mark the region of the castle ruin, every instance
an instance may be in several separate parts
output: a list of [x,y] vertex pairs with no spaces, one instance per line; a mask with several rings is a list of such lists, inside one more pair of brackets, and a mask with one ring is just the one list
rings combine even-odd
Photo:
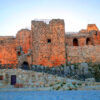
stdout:
[[65,34],[65,27],[64,20],[58,19],[52,19],[48,24],[43,21],[37,21],[33,20],[31,23],[31,30],[27,29],[23,29],[17,32],[16,37],[12,36],[1,36],[0,39],[0,66],[7,68],[15,68],[20,66],[27,65],[30,67],[33,65],[41,65],[51,67],[55,66],[59,66],[65,64],[69,62],[72,63],[91,62],[100,62],[100,32],[96,25],[94,24],[89,24],[87,27],[87,29],[83,29],[76,34],[72,33],[73,34]]

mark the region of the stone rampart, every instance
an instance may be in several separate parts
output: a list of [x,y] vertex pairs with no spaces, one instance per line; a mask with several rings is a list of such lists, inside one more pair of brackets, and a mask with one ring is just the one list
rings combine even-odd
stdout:
[[67,55],[67,61],[73,63],[89,62],[95,62],[93,63],[98,62],[100,62],[100,46],[98,45],[99,46],[95,46],[89,45],[91,46],[82,46],[84,47],[76,46],[68,46],[66,47]]

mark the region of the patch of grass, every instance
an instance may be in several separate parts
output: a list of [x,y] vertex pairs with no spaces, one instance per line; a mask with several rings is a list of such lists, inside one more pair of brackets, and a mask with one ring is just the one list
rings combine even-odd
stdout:
[[55,89],[58,90],[62,87],[59,86]]

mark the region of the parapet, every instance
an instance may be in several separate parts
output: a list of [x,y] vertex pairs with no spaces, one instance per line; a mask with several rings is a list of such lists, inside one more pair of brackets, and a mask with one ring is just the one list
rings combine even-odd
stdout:
[[40,29],[42,28],[42,29],[46,28],[48,30],[52,27],[61,26],[59,25],[64,26],[64,20],[60,19],[51,19],[53,20],[48,20],[47,23],[45,19],[44,21],[42,20],[35,20],[31,21],[31,29],[33,32],[34,28],[38,29],[36,28]]
[[32,20],[31,23],[31,25],[37,26],[39,25],[42,26],[40,25],[45,25],[47,24],[43,21]]
[[64,25],[64,20],[62,19],[52,19],[49,23],[49,24],[53,24],[53,25],[57,24],[61,24]]
[[44,21],[42,20],[32,20],[31,23],[33,25],[44,25],[51,24],[49,25],[54,24],[64,24],[64,20],[62,19],[53,19],[51,20],[46,20],[48,21],[47,23],[45,19]]

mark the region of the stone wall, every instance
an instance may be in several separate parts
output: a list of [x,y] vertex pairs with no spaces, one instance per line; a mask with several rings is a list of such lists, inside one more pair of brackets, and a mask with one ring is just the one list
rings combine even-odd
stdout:
[[100,46],[98,45],[99,46],[95,46],[89,45],[91,46],[86,46],[80,47],[76,46],[78,47],[72,46],[66,46],[67,56],[67,61],[73,63],[89,62],[100,62]]
[[[26,89],[31,87],[32,90],[71,90],[75,89],[75,90],[83,86],[85,86],[84,82],[85,83],[86,81],[86,85],[87,87],[87,82],[91,83],[94,82],[95,82],[95,80],[92,76],[92,75],[88,69],[89,67],[87,63],[82,63],[78,65],[77,66],[73,65],[61,67],[64,68],[64,72],[65,76],[60,75],[60,76],[56,74],[58,73],[57,71],[55,75],[54,73],[56,68],[57,69],[59,67],[54,67],[52,71],[53,71],[53,74],[44,72],[39,72],[31,70],[14,69],[1,69],[0,72],[0,90],[2,90],[2,88],[9,89],[14,89],[14,87],[17,88],[22,88],[20,89],[27,87]],[[60,67],[60,71],[62,70]],[[46,66],[45,68],[47,68]],[[50,69],[52,69],[51,67]]]
[[[87,29],[79,31],[77,34],[67,34],[65,37],[65,27],[64,20],[58,19],[52,19],[47,25],[47,23],[43,21],[39,21],[33,20],[31,23],[31,30],[25,29],[19,30],[16,36],[17,37],[9,36],[0,36],[0,65],[15,64],[21,65],[24,63],[22,62],[27,62],[30,66],[33,65],[40,65],[52,67],[53,66],[59,66],[66,63],[66,53],[67,55],[67,60],[73,62],[71,63],[82,62],[90,62],[88,61],[95,62],[99,62],[99,54],[100,36],[100,32],[96,25],[94,24],[89,24],[87,27]],[[67,46],[65,50],[65,45]]]
[[72,37],[67,37],[66,35],[66,46],[74,46],[73,40],[76,39],[77,39],[78,45],[79,46],[85,46],[86,44],[86,37],[76,37],[78,36]]
[[10,70],[6,69],[2,69],[1,71],[0,69],[0,78],[2,75],[2,80],[0,80],[0,87],[1,89],[1,85],[2,83],[2,88],[5,87],[5,89],[8,85],[10,89],[11,85],[11,77],[12,75],[16,75],[16,82],[15,86],[16,88],[19,84],[21,87],[47,87],[52,86],[57,83],[59,82],[63,82],[64,78],[60,77],[55,76],[57,75],[52,75],[45,73],[35,72],[31,70],[27,71],[28,70],[24,71],[26,70],[16,69],[8,69]]
[[[25,29],[19,30],[16,36],[16,38],[12,37],[13,36],[8,36],[0,37],[0,45],[1,51],[0,53],[1,61],[0,63],[3,64],[18,64],[19,66],[20,61],[16,60],[24,57],[19,57],[21,56],[25,56],[27,55],[28,56],[24,58],[27,59],[28,60],[20,59],[22,64],[24,60],[25,61],[29,63],[31,66],[32,64],[37,65],[52,66],[57,66],[63,64],[65,64],[66,60],[65,49],[65,28],[64,21],[59,19],[54,19],[50,21],[49,24],[44,23],[46,22],[40,21],[32,21],[31,30]],[[30,51],[32,52],[30,55]],[[25,53],[26,55],[24,55]]]
[[52,67],[50,66],[55,66],[63,64],[65,64],[66,57],[65,56],[65,35],[64,22],[65,21],[61,20],[57,19],[59,20],[52,20],[48,23],[50,24],[47,24],[42,21],[32,21],[32,40],[33,38],[32,42],[33,40],[32,44],[33,58],[33,64],[36,65],[41,65],[48,66]]
[[92,45],[100,45],[100,32],[96,25],[94,24],[90,24],[88,25],[86,30],[82,30],[80,31],[76,34],[66,34],[66,45],[71,46],[75,46],[74,43],[74,39],[77,39],[77,46],[81,46]]
[[[5,66],[6,64],[6,68],[8,63],[9,67],[12,63],[13,65],[13,66],[17,64],[18,63],[17,58],[16,48],[17,44],[16,39],[13,37],[5,37],[7,36],[0,38],[0,64]],[[10,65],[9,66],[9,64],[10,64]]]

